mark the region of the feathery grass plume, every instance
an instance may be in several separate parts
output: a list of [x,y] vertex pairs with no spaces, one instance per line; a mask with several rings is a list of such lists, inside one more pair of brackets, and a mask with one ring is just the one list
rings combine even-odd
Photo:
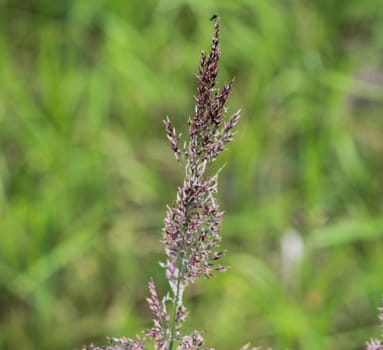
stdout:
[[[235,113],[225,122],[226,105],[233,86],[233,80],[226,84],[220,89],[215,89],[218,72],[218,63],[220,56],[219,39],[220,25],[219,18],[215,18],[215,29],[209,54],[202,52],[199,70],[195,112],[188,121],[189,129],[189,139],[180,147],[181,134],[178,135],[169,118],[164,121],[167,137],[176,158],[185,168],[183,185],[178,189],[175,204],[168,206],[163,233],[163,239],[167,260],[160,265],[165,269],[171,291],[164,297],[159,299],[153,279],[149,283],[150,296],[146,299],[154,318],[152,328],[146,331],[143,339],[117,338],[109,339],[109,345],[100,347],[91,346],[82,348],[85,350],[144,350],[147,342],[152,341],[155,350],[172,350],[176,346],[176,350],[213,350],[209,348],[202,348],[205,339],[196,331],[189,335],[181,333],[182,325],[188,314],[183,302],[183,290],[201,276],[211,278],[214,271],[224,271],[226,267],[217,263],[224,252],[218,249],[221,239],[219,228],[223,214],[216,202],[218,172],[210,177],[207,173],[207,168],[225,148],[225,145],[233,139],[233,130],[239,119],[239,111]],[[248,343],[241,350],[249,349]],[[171,309],[168,313],[168,303]]]
[[[225,266],[215,264],[224,253],[218,250],[221,239],[219,232],[219,226],[222,220],[222,214],[216,202],[217,182],[218,175],[209,176],[205,173],[207,168],[225,148],[225,144],[231,141],[233,137],[232,129],[239,120],[239,112],[232,115],[225,124],[224,119],[226,105],[233,85],[233,81],[226,84],[219,90],[215,89],[218,70],[218,62],[220,57],[219,38],[220,23],[218,19],[215,24],[215,30],[209,55],[202,51],[199,72],[195,111],[193,115],[189,120],[189,139],[181,149],[178,144],[181,137],[173,127],[169,117],[164,122],[168,138],[177,160],[185,165],[185,172],[183,186],[178,189],[176,201],[173,206],[168,207],[163,234],[163,240],[167,257],[167,261],[160,264],[165,268],[172,295],[173,313],[168,345],[171,350],[175,341],[179,341],[181,348],[189,349],[192,343],[198,348],[203,342],[202,336],[182,338],[180,331],[182,324],[186,317],[186,310],[183,304],[183,291],[188,284],[194,282],[200,276],[211,277],[213,271],[225,271]],[[163,328],[159,334],[164,334]],[[158,331],[154,340],[159,336]],[[160,344],[156,344],[160,350]]]
[[[371,339],[367,344],[367,350],[383,350],[383,340],[381,339]],[[381,324],[382,330],[382,338],[383,336],[383,297],[382,299],[382,307],[378,308],[379,314],[379,319]]]

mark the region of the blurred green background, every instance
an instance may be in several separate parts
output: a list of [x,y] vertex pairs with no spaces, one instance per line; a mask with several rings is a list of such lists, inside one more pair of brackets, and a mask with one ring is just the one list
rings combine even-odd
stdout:
[[46,350],[79,349],[86,342],[104,343],[106,336],[134,335],[152,324],[146,302],[148,278],[154,276],[161,294],[166,293],[166,279],[157,262],[163,258],[163,247],[159,244],[166,204],[172,202],[183,175],[165,138],[162,120],[169,114],[178,130],[186,131],[186,119],[192,114],[200,49],[208,49],[213,31],[210,15],[218,13],[222,20],[220,84],[234,76],[236,80],[229,111],[243,110],[236,138],[217,165],[227,164],[220,176],[220,202],[226,213],[222,230],[227,256],[222,260],[232,268],[211,281],[202,281],[190,288],[187,295],[190,317],[185,329],[205,329],[207,344],[223,350],[239,349],[246,342],[276,349],[362,349],[367,339],[379,334],[376,308],[383,292],[383,13],[382,0],[239,0],[109,0],[50,1],[46,0],[0,1],[0,349]]

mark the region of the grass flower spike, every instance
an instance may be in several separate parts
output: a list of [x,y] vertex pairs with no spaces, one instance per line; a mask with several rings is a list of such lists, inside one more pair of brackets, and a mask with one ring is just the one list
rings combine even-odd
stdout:
[[[233,114],[225,124],[224,119],[226,105],[233,85],[232,81],[225,85],[219,90],[215,89],[218,72],[218,62],[220,57],[219,40],[220,22],[216,21],[214,34],[209,55],[202,51],[198,79],[198,89],[194,114],[189,120],[189,140],[180,147],[181,136],[177,133],[168,117],[165,121],[165,126],[168,138],[177,160],[185,166],[185,172],[183,186],[178,189],[176,201],[173,206],[168,207],[163,234],[163,240],[167,257],[166,262],[160,264],[165,268],[171,291],[170,301],[173,305],[173,311],[167,349],[172,349],[174,342],[178,341],[182,349],[197,348],[203,343],[203,338],[199,335],[183,337],[180,331],[187,314],[183,302],[183,292],[189,283],[193,283],[200,276],[211,277],[213,271],[223,271],[226,267],[216,263],[224,252],[218,250],[221,239],[219,232],[219,226],[222,220],[222,214],[216,202],[217,182],[217,174],[208,177],[206,172],[208,167],[224,149],[226,144],[233,139],[233,129],[239,119],[239,113]],[[159,329],[160,320],[155,313],[155,327],[148,334],[152,334],[155,340],[166,337],[165,329]],[[162,349],[162,342],[157,344],[158,349]]]
[[183,185],[178,189],[175,203],[167,208],[162,242],[165,246],[166,260],[160,264],[165,269],[170,291],[165,297],[159,299],[153,279],[149,283],[150,296],[146,299],[154,318],[152,328],[146,331],[143,338],[130,339],[126,338],[110,339],[107,347],[84,347],[84,350],[140,350],[147,349],[145,344],[151,341],[155,350],[190,350],[203,349],[204,340],[201,334],[196,331],[188,335],[182,333],[182,326],[188,314],[183,302],[183,292],[187,286],[201,276],[211,278],[214,271],[224,271],[227,267],[217,263],[224,252],[218,248],[221,240],[219,229],[223,214],[216,201],[218,173],[211,175],[207,174],[208,167],[225,148],[225,145],[233,140],[233,130],[239,119],[239,111],[225,121],[226,107],[233,85],[233,80],[226,84],[220,89],[216,89],[220,51],[219,44],[220,24],[219,19],[215,18],[215,29],[209,54],[202,52],[199,70],[195,110],[193,116],[188,120],[189,130],[188,140],[184,141],[181,148],[181,134],[178,135],[169,118],[164,121],[167,136],[176,159],[185,169]]

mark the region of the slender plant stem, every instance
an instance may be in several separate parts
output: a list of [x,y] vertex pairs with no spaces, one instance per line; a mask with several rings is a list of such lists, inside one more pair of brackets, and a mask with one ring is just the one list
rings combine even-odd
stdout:
[[[178,305],[182,304],[182,301],[180,304],[180,292],[182,276],[184,268],[183,267],[183,260],[181,252],[177,252],[177,261],[176,263],[178,271],[178,276],[174,304],[173,317],[172,321],[170,337],[169,350],[172,350],[175,339],[176,327],[176,321]],[[185,216],[187,219],[186,223],[183,224],[182,230],[184,233],[187,229],[188,225],[189,212],[190,204],[188,204],[185,209]],[[187,173],[186,175],[185,173],[186,178],[188,177]]]
[[169,349],[170,350],[172,350],[175,338],[176,324],[177,311],[179,302],[180,292],[180,288],[182,273],[182,259],[180,255],[178,254],[177,260],[178,260],[177,264],[178,272],[178,276],[174,306],[173,317],[172,321],[170,338]]

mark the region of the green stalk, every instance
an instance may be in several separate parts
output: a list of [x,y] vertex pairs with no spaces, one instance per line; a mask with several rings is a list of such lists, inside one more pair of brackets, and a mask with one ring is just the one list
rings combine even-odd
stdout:
[[176,328],[176,318],[179,301],[180,294],[180,290],[182,266],[182,260],[180,256],[181,255],[178,255],[177,260],[177,266],[179,274],[178,280],[177,281],[177,285],[175,299],[173,315],[172,323],[171,328],[170,341],[169,346],[169,350],[172,350],[173,347]]
[[[180,300],[180,289],[183,270],[182,261],[182,254],[178,253],[177,256],[177,266],[179,275],[178,277],[176,291],[174,306],[173,316],[171,328],[170,341],[168,350],[173,350],[174,340],[175,342],[176,324],[176,319],[177,311]],[[188,164],[186,164],[186,172],[185,177],[188,178],[188,169],[190,168],[192,171],[197,168],[198,161],[194,160],[188,168]],[[190,203],[185,210],[185,216],[188,220],[189,214]],[[188,224],[184,224],[182,229],[186,231]],[[188,162],[190,165],[189,161]]]

